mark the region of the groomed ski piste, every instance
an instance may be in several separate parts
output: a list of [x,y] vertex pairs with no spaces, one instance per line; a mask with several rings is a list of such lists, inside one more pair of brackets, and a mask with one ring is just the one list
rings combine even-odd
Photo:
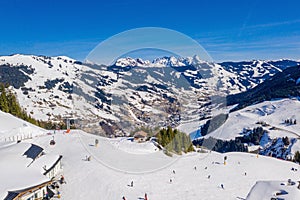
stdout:
[[[9,163],[14,163],[14,151],[6,151],[7,146],[18,149],[21,145],[33,143],[43,147],[46,155],[63,155],[62,163],[63,167],[61,174],[65,177],[66,184],[62,184],[59,190],[61,194],[61,199],[92,199],[119,200],[124,196],[127,200],[143,200],[146,192],[149,200],[172,200],[177,199],[181,200],[218,199],[262,199],[281,198],[295,200],[300,198],[300,190],[297,189],[300,169],[298,164],[269,157],[246,153],[230,153],[222,154],[214,152],[199,153],[195,152],[173,157],[166,156],[163,152],[158,150],[151,142],[141,143],[135,143],[123,138],[110,139],[86,133],[79,130],[72,130],[68,135],[63,131],[50,132],[31,125],[8,114],[0,112],[1,138],[2,140],[0,150],[1,155],[6,155],[5,159],[0,159],[1,176],[5,174],[12,174],[21,167],[16,164],[9,168],[5,166]],[[0,180],[0,198],[4,198],[7,194],[7,190],[17,190],[19,186],[37,182],[44,178],[40,176],[27,178],[18,176],[19,177],[7,177]],[[14,134],[19,135],[31,133],[32,139],[27,138],[18,143],[6,140]],[[13,178],[18,181],[18,185],[12,185],[7,188],[7,178]],[[56,144],[51,146],[49,143],[54,137]],[[95,145],[95,138],[100,142],[97,148]],[[288,185],[288,178],[295,184]],[[224,156],[228,157],[224,166]],[[37,169],[42,175],[42,169]],[[87,161],[89,155],[91,159]]]

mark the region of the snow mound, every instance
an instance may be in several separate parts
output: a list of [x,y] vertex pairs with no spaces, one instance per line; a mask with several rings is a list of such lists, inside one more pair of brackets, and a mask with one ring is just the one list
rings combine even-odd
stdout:
[[273,198],[276,199],[292,199],[297,200],[295,199],[300,199],[300,191],[297,187],[298,185],[298,181],[297,183],[293,182],[287,183],[289,182],[279,181],[258,181],[253,187],[249,193],[246,199],[247,200],[255,200],[259,199],[264,200],[268,200]]

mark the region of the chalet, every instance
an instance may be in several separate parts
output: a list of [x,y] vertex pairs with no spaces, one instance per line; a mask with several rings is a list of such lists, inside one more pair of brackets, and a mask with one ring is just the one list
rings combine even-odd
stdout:
[[145,132],[141,130],[141,131],[136,132],[134,135],[134,141],[139,142],[145,142],[147,139],[148,134]]
[[53,181],[46,181],[46,182],[33,186],[19,190],[12,191],[8,191],[8,193],[4,200],[42,200],[48,192],[49,191],[48,187],[51,183]]
[[0,159],[0,175],[1,179],[0,184],[0,199],[9,200],[40,200],[44,198],[46,194],[52,197],[54,193],[51,190],[49,186],[53,183],[54,179],[61,171],[61,162],[62,156],[58,155],[46,154],[43,148],[35,144],[22,142],[18,143],[8,143],[8,145],[0,149],[0,157],[3,159]]

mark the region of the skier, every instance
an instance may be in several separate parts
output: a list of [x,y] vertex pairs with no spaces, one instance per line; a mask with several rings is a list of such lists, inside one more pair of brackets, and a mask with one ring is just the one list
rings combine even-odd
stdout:
[[228,156],[224,156],[224,165],[226,165],[227,157]]
[[123,195],[122,200],[126,200],[126,199]]
[[221,188],[224,189],[224,185],[222,184],[221,183]]
[[174,169],[173,172],[174,175],[176,173]]
[[61,184],[65,183],[66,185],[66,183],[65,179],[63,175],[61,175],[60,182]]
[[194,170],[197,170],[197,168],[198,167],[194,166]]
[[212,176],[208,175],[208,179],[210,179],[210,177]]
[[147,195],[147,193],[145,193],[145,195],[144,200],[148,200]]
[[246,176],[247,174],[245,171],[244,175]]
[[133,181],[131,181],[131,185],[129,186],[133,187]]
[[172,183],[172,179],[170,179],[170,183]]

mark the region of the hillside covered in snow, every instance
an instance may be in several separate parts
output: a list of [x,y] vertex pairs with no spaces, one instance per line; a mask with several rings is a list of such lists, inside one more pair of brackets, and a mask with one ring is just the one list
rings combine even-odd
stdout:
[[201,135],[201,125],[189,131],[194,132],[199,132],[199,135],[194,138],[194,144],[197,145],[211,146],[213,150],[221,152],[234,151],[244,151],[255,152],[264,155],[276,157],[282,159],[293,159],[295,154],[300,148],[300,144],[299,140],[300,136],[299,129],[299,125],[297,121],[299,118],[300,101],[296,98],[289,99],[279,99],[270,101],[266,101],[261,103],[252,105],[236,111],[229,113],[225,122],[221,124],[217,129],[212,131],[205,135]]
[[19,102],[28,114],[39,120],[56,122],[71,118],[76,121],[77,126],[87,131],[105,136],[126,135],[130,134],[135,128],[143,126],[162,127],[169,125],[173,127],[190,122],[194,122],[211,117],[211,109],[219,103],[214,100],[215,95],[225,96],[229,94],[235,94],[248,90],[286,68],[299,64],[298,62],[289,60],[212,63],[203,61],[197,56],[184,58],[166,57],[158,58],[152,61],[129,58],[120,58],[111,66],[88,64],[83,63],[64,56],[54,57],[23,55],[0,56],[0,74],[2,82],[10,84],[12,89],[15,93]]

